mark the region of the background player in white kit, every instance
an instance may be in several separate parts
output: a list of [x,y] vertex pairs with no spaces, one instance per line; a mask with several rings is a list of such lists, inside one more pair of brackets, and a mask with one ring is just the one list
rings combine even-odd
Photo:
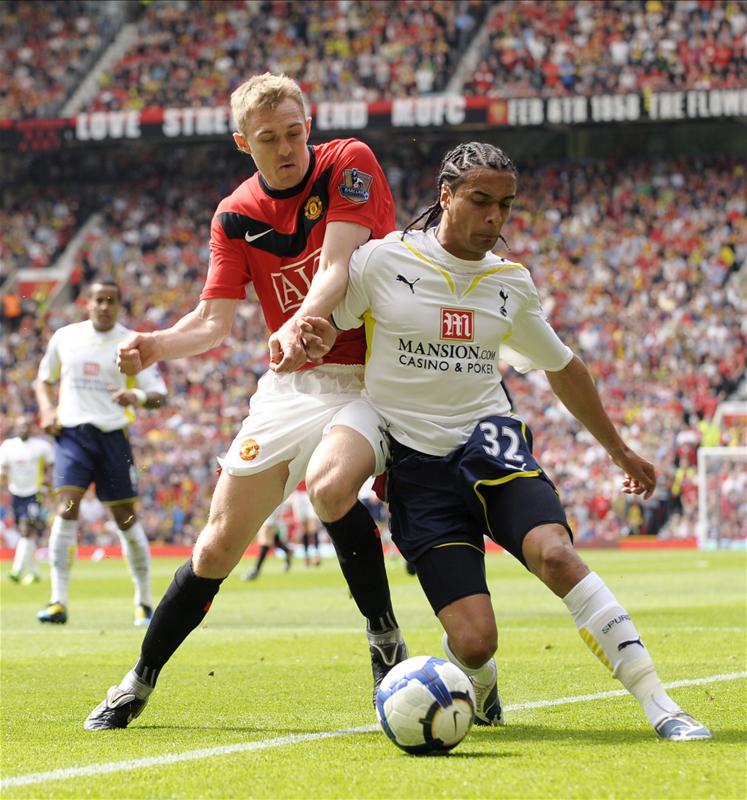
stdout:
[[36,547],[45,525],[44,492],[51,483],[50,467],[54,462],[54,452],[51,443],[42,437],[33,435],[33,422],[30,416],[22,415],[16,421],[16,436],[7,439],[0,444],[0,483],[7,484],[11,499],[15,522],[19,535],[12,567],[8,577],[15,582],[29,583],[40,580],[34,558]]
[[300,540],[304,551],[304,558],[305,566],[321,566],[321,557],[319,549],[319,538],[321,527],[321,523],[313,507],[307,491],[305,481],[301,481],[289,498],[295,523],[297,527],[296,538],[300,536]]
[[242,579],[246,581],[252,581],[258,578],[267,555],[274,549],[280,549],[285,554],[285,571],[290,570],[293,556],[292,546],[289,540],[288,531],[288,525],[285,517],[288,510],[287,500],[272,513],[259,529],[255,540],[260,549],[254,568],[242,575]]
[[419,580],[445,631],[443,643],[448,658],[472,678],[478,699],[476,722],[489,725],[503,722],[494,659],[498,633],[485,577],[483,536],[493,537],[564,601],[588,647],[642,706],[653,729],[664,739],[681,741],[711,738],[710,731],[682,710],[663,688],[650,656],[627,612],[596,573],[592,573],[573,548],[570,528],[554,486],[532,454],[532,434],[524,421],[514,415],[497,367],[498,354],[521,372],[542,368],[555,394],[605,449],[624,474],[623,491],[650,498],[657,482],[653,466],[627,446],[610,420],[585,364],[560,340],[545,318],[529,270],[492,253],[516,196],[517,172],[511,160],[492,144],[463,143],[445,155],[437,181],[438,199],[425,213],[424,230],[391,234],[363,245],[352,255],[347,295],[332,317],[336,327],[345,330],[365,324],[368,350],[364,393],[382,416],[390,434],[392,462],[387,483],[394,539],[405,557],[416,565]]
[[[56,515],[52,524],[49,545],[51,576],[51,602],[36,615],[40,622],[63,624],[67,621],[68,579],[76,542],[80,501],[89,485],[94,482],[98,498],[111,509],[135,588],[135,625],[147,625],[152,615],[152,600],[150,584],[150,555],[147,537],[136,515],[136,471],[127,433],[127,425],[134,420],[133,406],[158,408],[166,397],[166,387],[155,366],[132,378],[119,373],[116,363],[117,346],[132,333],[116,321],[123,305],[121,291],[115,281],[100,279],[89,286],[86,308],[90,319],[62,327],[53,334],[40,364],[35,389],[44,431],[55,438],[54,486],[56,493]],[[59,382],[59,401],[55,401],[55,385]]]

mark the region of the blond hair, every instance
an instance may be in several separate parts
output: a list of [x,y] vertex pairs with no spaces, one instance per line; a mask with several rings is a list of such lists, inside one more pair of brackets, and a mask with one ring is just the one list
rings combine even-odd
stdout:
[[230,105],[234,122],[239,132],[246,135],[249,117],[254,111],[273,110],[284,100],[289,99],[297,103],[305,117],[306,113],[303,95],[300,88],[296,82],[284,74],[277,75],[267,72],[252,77],[234,90],[230,97]]

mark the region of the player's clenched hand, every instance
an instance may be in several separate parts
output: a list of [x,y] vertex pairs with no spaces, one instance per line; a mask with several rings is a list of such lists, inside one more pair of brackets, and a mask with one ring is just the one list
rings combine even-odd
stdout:
[[117,353],[117,366],[120,372],[129,375],[134,375],[160,360],[160,352],[155,333],[134,333],[119,345]]
[[269,338],[270,359],[269,368],[277,372],[292,372],[305,364],[308,360],[300,330],[295,319],[290,319]]
[[126,389],[119,389],[112,392],[111,399],[120,406],[131,406],[138,405],[138,400],[137,396],[133,391]]
[[625,472],[625,478],[623,482],[623,492],[629,494],[643,495],[644,499],[648,499],[654,492],[656,485],[656,473],[654,465],[647,461],[628,447],[621,454],[613,457],[614,462]]
[[54,437],[58,435],[61,430],[61,426],[57,420],[57,416],[56,409],[44,409],[40,411],[40,428],[47,434]]
[[308,360],[314,363],[321,363],[336,341],[338,332],[327,318],[306,316],[299,320],[298,325]]

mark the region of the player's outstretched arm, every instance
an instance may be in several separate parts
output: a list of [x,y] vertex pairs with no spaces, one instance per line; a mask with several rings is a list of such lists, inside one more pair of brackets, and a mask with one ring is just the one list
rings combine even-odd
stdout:
[[546,374],[551,387],[556,395],[577,420],[582,423],[607,451],[614,463],[624,471],[623,492],[642,495],[646,499],[652,495],[656,485],[655,467],[625,444],[605,410],[591,375],[582,360],[575,355],[564,369],[554,372],[547,371]]
[[117,365],[121,372],[130,375],[134,375],[159,361],[186,357],[203,353],[221,343],[231,330],[239,300],[230,299],[210,299],[201,301],[196,309],[184,316],[173,326],[165,330],[148,333],[135,333],[120,344],[118,350]]
[[297,321],[303,317],[328,317],[344,297],[348,281],[348,265],[353,251],[368,240],[371,232],[369,228],[356,223],[337,221],[327,225],[318,268],[305,299],[293,318],[289,320],[270,337],[270,367],[277,372],[290,372],[300,367],[309,360],[303,345]]

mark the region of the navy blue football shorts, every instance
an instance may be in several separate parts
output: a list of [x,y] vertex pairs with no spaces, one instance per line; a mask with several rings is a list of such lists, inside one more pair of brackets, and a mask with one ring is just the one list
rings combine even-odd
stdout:
[[557,491],[532,454],[532,435],[525,423],[517,417],[493,416],[480,421],[466,444],[444,457],[425,455],[393,440],[391,449],[393,462],[389,470],[387,486],[393,539],[405,558],[416,565],[421,582],[436,613],[446,604],[469,594],[487,593],[484,568],[484,537],[488,536],[526,566],[522,550],[523,539],[534,527],[549,523],[561,524],[572,535]]
[[91,483],[95,483],[96,495],[102,503],[115,504],[132,500],[137,496],[136,483],[136,472],[130,443],[124,430],[104,432],[89,423],[77,426],[63,428],[55,442],[54,486],[57,491],[66,488],[87,489]]
[[27,522],[36,527],[42,526],[45,519],[45,512],[38,494],[27,496],[21,496],[11,495],[14,518],[17,525]]

